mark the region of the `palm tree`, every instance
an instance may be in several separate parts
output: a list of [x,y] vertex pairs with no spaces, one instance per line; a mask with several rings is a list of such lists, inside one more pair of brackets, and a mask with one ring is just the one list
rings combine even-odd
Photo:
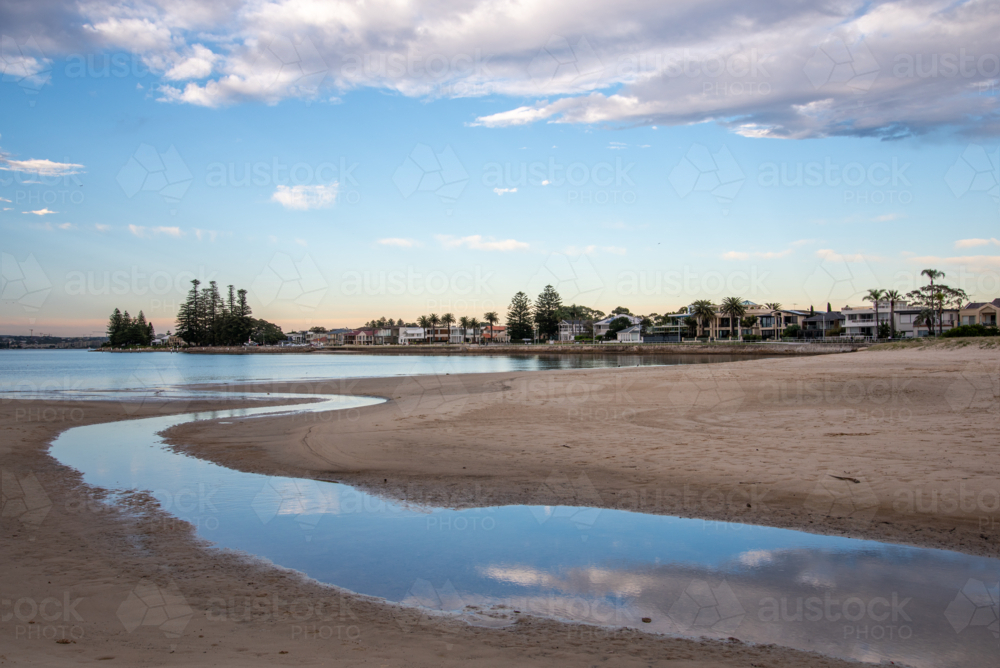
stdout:
[[730,318],[731,328],[736,328],[739,340],[742,340],[742,332],[740,326],[740,319],[746,314],[746,307],[740,297],[728,297],[723,300],[719,311],[724,315]]
[[449,313],[445,313],[441,318],[441,321],[444,326],[446,330],[446,336],[445,340],[446,344],[450,343],[450,326],[455,322],[455,318],[453,314]]
[[775,302],[765,303],[765,308],[769,309],[773,311],[780,311],[782,308],[782,304]]
[[493,343],[493,327],[499,320],[498,313],[491,311],[484,314],[484,320],[489,323],[490,327],[490,342]]
[[435,343],[437,340],[437,325],[440,323],[440,319],[438,315],[432,312],[428,317],[428,321],[432,331],[432,343]]
[[465,335],[471,327],[469,323],[469,319],[467,316],[463,316],[458,319],[459,326],[462,331],[462,342],[465,343]]
[[890,309],[890,337],[894,339],[895,337],[894,311],[896,302],[903,299],[902,294],[897,290],[893,289],[884,291],[883,298],[889,301]]
[[870,289],[863,298],[864,301],[870,301],[874,303],[875,317],[875,338],[878,339],[878,331],[880,323],[879,303],[885,298],[885,291],[881,289]]
[[702,329],[702,334],[705,334],[705,327],[715,318],[715,310],[710,300],[703,299],[694,301],[691,305],[690,313],[700,322]]
[[928,326],[929,333],[933,334],[934,323],[937,314],[934,308],[930,307],[924,307],[919,313],[915,321],[916,325],[924,324]]
[[921,271],[921,275],[926,276],[930,279],[930,285],[933,289],[935,279],[945,277],[945,272],[934,269],[925,269]]
[[472,334],[473,340],[471,341],[475,344],[477,343],[478,335],[481,324],[475,316],[470,316],[468,319],[468,327],[472,329]]

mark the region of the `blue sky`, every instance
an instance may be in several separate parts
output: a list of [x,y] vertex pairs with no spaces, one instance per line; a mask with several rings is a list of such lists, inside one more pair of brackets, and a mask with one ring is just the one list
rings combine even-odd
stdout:
[[[898,4],[858,5],[834,22],[799,7],[778,21],[762,7],[740,50],[726,55],[724,26],[682,39],[650,16],[647,39],[679,61],[657,60],[617,42],[596,5],[590,17],[556,16],[512,47],[483,31],[450,32],[447,17],[420,14],[432,37],[407,33],[406,53],[441,53],[441,76],[416,68],[399,75],[353,71],[352,54],[375,55],[376,46],[343,45],[328,37],[342,20],[273,2],[249,6],[263,16],[279,16],[285,31],[263,37],[245,11],[182,19],[184,3],[135,5],[127,16],[101,3],[59,7],[52,18],[15,13],[4,29],[4,79],[0,86],[0,267],[0,333],[100,333],[111,309],[144,310],[161,332],[169,329],[191,276],[248,288],[255,313],[287,328],[357,325],[377,316],[409,319],[431,312],[481,316],[486,310],[504,312],[513,292],[555,285],[565,300],[607,310],[620,304],[644,313],[673,311],[695,299],[735,296],[799,307],[856,304],[869,287],[914,289],[924,267],[944,269],[950,282],[985,300],[1000,296],[1000,194],[997,190],[996,81],[989,56],[999,50],[975,4],[908,7],[958,28],[935,43],[917,21],[909,31],[884,27],[902,21]],[[908,77],[904,67],[916,42],[943,64],[948,53],[975,52],[967,77]],[[707,53],[724,55],[733,76],[687,76],[677,66],[712,67]],[[771,66],[748,79],[738,66],[772,50]],[[774,31],[783,25],[796,35],[795,49],[776,46]],[[846,57],[850,76],[838,78],[822,66]],[[376,17],[367,18],[370,29],[403,30]],[[487,4],[462,4],[470,21]],[[683,19],[700,29],[708,18],[693,14]],[[649,9],[621,7],[621,20]],[[103,59],[114,55],[114,71],[102,72]]]

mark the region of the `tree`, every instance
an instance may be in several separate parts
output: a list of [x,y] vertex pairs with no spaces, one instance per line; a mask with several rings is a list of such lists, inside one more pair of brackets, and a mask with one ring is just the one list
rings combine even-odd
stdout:
[[877,338],[883,339],[891,337],[892,329],[889,323],[885,322],[880,322],[877,328]]
[[769,309],[773,311],[778,311],[782,310],[782,304],[775,302],[770,302],[765,304],[765,308]]
[[927,276],[930,282],[930,286],[933,288],[935,279],[942,278],[946,276],[945,272],[934,269],[925,269],[921,271],[921,276]]
[[[960,311],[969,300],[969,296],[963,289],[957,288],[950,288],[944,285],[943,290],[945,294],[945,301],[952,307],[956,309],[956,311]],[[960,321],[955,324],[960,326]],[[958,313],[956,313],[956,317],[958,317]]]
[[176,323],[175,334],[189,344],[196,345],[201,344],[201,335],[199,329],[199,317],[200,295],[199,291],[200,281],[193,279],[186,300],[179,308]]
[[782,333],[782,336],[786,338],[798,338],[801,331],[801,327],[797,324],[791,324],[786,327]]
[[446,344],[450,343],[451,335],[451,325],[455,322],[455,318],[453,314],[449,313],[445,313],[445,314],[441,316],[441,322],[444,327],[446,332],[445,337],[445,342]]
[[273,345],[287,338],[279,326],[262,319],[253,319],[251,333],[249,338],[261,345]]
[[438,325],[441,321],[440,317],[436,313],[432,313],[427,317],[427,321],[430,327],[431,333],[431,343],[436,343],[438,338]]
[[888,300],[890,308],[890,338],[895,339],[895,326],[894,315],[896,302],[902,300],[902,295],[898,290],[892,289],[884,292],[884,299]]
[[532,319],[531,308],[528,296],[522,290],[514,295],[508,308],[507,315],[507,330],[511,341],[523,339],[528,339],[532,337]]
[[558,338],[559,324],[558,314],[561,307],[561,299],[558,293],[551,285],[547,285],[535,301],[534,310],[534,322],[538,325],[539,337],[549,339]]
[[476,344],[479,343],[478,338],[479,331],[482,323],[474,316],[470,316],[468,319],[467,327],[472,330],[472,343]]
[[693,338],[697,336],[698,332],[698,322],[697,318],[692,315],[685,319],[685,326],[687,327],[689,338]]
[[922,324],[928,327],[929,333],[933,335],[934,324],[936,317],[936,310],[932,307],[928,306],[921,309],[915,320],[915,324],[919,325]]
[[490,326],[490,342],[493,343],[493,327],[499,320],[498,314],[494,311],[491,311],[484,314],[484,319]]
[[622,306],[618,306],[611,311],[611,315],[621,315],[619,314],[627,315],[631,315],[631,311],[627,308]]
[[873,303],[875,312],[875,332],[876,338],[880,338],[878,335],[881,322],[880,319],[880,309],[879,311],[880,301],[884,300],[885,292],[881,289],[870,289],[863,298],[864,301],[870,301]]
[[115,308],[109,319],[107,330],[107,335],[109,340],[109,344],[114,347],[122,345],[121,341],[122,333],[124,329],[124,319],[122,314],[118,308]]
[[731,322],[731,330],[736,328],[739,339],[742,340],[742,335],[739,325],[739,320],[746,314],[746,307],[740,297],[726,297],[722,302],[720,308],[720,312],[725,316],[729,317]]
[[741,318],[740,324],[742,328],[748,329],[752,329],[757,323],[758,319],[756,315],[752,315]]
[[468,316],[462,316],[459,320],[459,326],[462,331],[462,342],[465,343],[465,337],[469,329],[471,329],[470,320]]
[[705,329],[714,318],[716,313],[711,301],[703,299],[692,302],[691,309],[691,313],[697,320],[701,326],[701,332],[704,337]]
[[608,330],[605,335],[605,339],[610,340],[614,340],[618,332],[628,328],[632,326],[632,323],[629,318],[622,316],[616,318],[609,323]]
[[921,271],[921,275],[929,277],[929,289],[928,296],[931,303],[937,307],[938,313],[937,322],[938,320],[938,330],[939,336],[943,331],[943,295],[939,295],[935,290],[935,279],[942,278],[946,276],[945,272],[934,269],[925,269]]

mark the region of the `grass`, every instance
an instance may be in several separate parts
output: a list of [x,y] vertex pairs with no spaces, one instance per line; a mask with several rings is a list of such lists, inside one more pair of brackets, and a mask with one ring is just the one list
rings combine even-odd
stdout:
[[873,351],[896,350],[931,349],[959,349],[971,346],[975,346],[980,349],[991,349],[1000,347],[1000,340],[996,337],[983,337],[925,338],[921,337],[912,339],[882,343],[871,346],[866,349]]

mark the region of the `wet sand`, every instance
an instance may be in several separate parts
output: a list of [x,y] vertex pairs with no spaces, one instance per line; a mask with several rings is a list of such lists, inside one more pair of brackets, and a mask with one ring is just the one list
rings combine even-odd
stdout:
[[[388,402],[356,411],[179,426],[168,435],[176,447],[235,468],[348,482],[388,497],[459,507],[519,503],[578,504],[781,526],[998,556],[1000,469],[995,433],[1000,410],[1000,350],[972,345],[709,365],[427,377],[275,384],[263,390],[382,395]],[[635,630],[605,631],[530,617],[503,628],[481,628],[339,591],[238,555],[211,550],[145,496],[137,493],[111,508],[47,453],[48,443],[70,426],[206,408],[209,404],[145,404],[137,410],[115,402],[10,402],[0,405],[0,466],[3,470],[2,570],[0,624],[0,664],[58,665],[102,660],[125,665],[369,664],[382,666],[479,665],[836,666],[846,663],[779,647],[656,637]],[[125,626],[135,615],[131,593],[178,595],[171,612],[181,633],[172,639],[158,625]]]

